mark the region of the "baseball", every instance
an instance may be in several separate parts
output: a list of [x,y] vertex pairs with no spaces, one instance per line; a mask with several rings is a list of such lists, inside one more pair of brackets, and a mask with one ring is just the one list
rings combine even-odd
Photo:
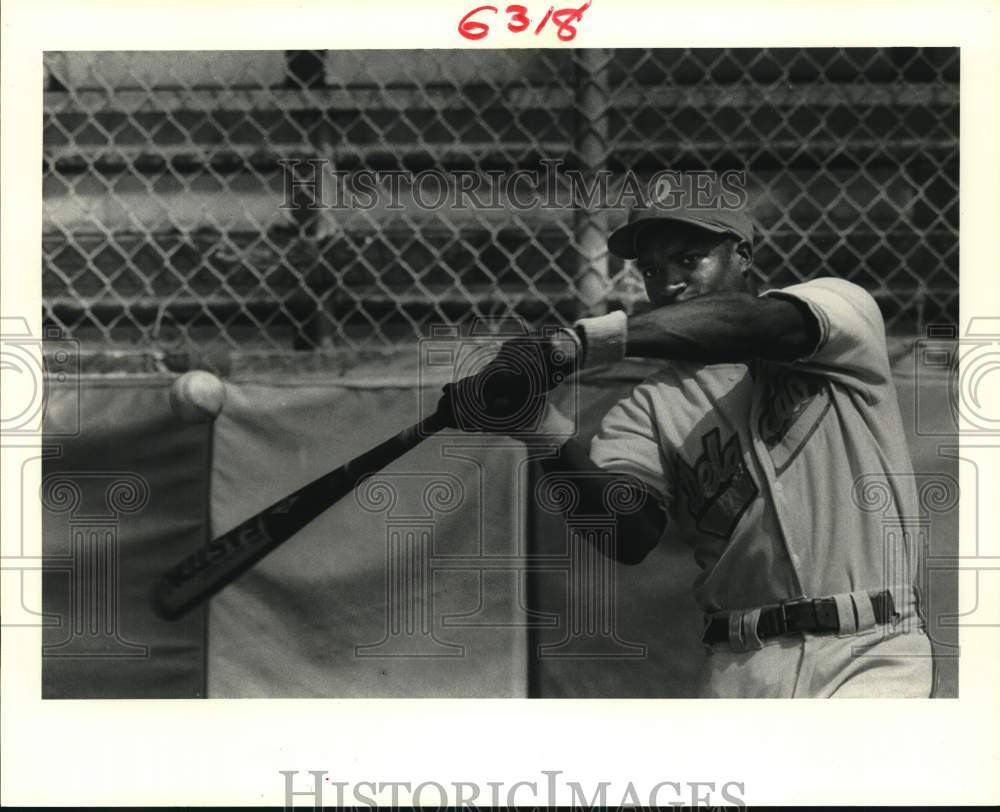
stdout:
[[225,402],[226,392],[224,383],[216,376],[209,372],[201,370],[195,370],[182,374],[172,385],[169,396],[171,408],[176,417],[185,422],[196,423],[214,420],[220,414]]

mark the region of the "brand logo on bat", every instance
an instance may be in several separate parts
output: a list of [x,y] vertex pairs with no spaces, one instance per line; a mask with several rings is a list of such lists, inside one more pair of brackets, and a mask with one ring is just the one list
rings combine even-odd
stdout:
[[716,427],[702,437],[703,454],[691,466],[679,455],[677,470],[680,487],[687,499],[689,509],[701,531],[728,539],[742,514],[758,494],[758,489],[746,467],[738,434],[734,436],[722,447],[720,430]]
[[211,566],[227,558],[236,556],[270,545],[274,539],[267,529],[266,522],[270,516],[287,514],[299,497],[293,495],[272,506],[266,511],[211,542],[205,547],[187,558],[167,573],[165,578],[172,587],[180,587],[196,578]]

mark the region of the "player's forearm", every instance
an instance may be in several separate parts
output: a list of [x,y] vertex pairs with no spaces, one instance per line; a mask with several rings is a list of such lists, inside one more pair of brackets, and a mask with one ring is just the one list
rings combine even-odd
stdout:
[[587,365],[595,356],[601,363],[610,360],[615,348],[622,355],[637,357],[710,363],[743,362],[756,358],[775,360],[792,360],[805,354],[814,346],[816,338],[812,321],[796,304],[784,299],[758,297],[747,293],[718,293],[659,308],[625,319],[621,313],[582,321]]
[[791,360],[806,353],[814,340],[807,317],[796,305],[786,300],[760,297],[745,293],[718,293],[663,307],[628,319],[626,353],[630,356],[711,363],[739,362],[759,358],[773,360]]
[[[614,550],[609,549],[600,541],[592,541],[603,554],[625,564],[636,564],[642,561],[657,543],[665,527],[665,516],[657,500],[638,483],[623,475],[607,472],[593,463],[587,450],[578,440],[572,439],[563,445],[557,457],[544,459],[541,464],[546,474],[554,474],[564,478],[580,493],[581,505],[576,509],[596,515],[605,515],[612,509],[616,528],[616,542]],[[630,498],[619,500],[607,499],[608,489],[615,487],[630,489]],[[620,505],[622,509],[615,510],[614,504]]]

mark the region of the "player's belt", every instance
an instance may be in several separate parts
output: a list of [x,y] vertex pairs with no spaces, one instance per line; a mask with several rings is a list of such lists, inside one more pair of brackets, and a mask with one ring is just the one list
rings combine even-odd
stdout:
[[[786,603],[761,610],[757,626],[757,637],[762,640],[779,636],[803,632],[818,633],[839,633],[841,629],[836,600],[832,598],[821,598]],[[895,617],[895,606],[891,593],[887,590],[869,595],[876,624],[884,626]],[[730,614],[721,614],[713,617],[707,625],[702,641],[707,644],[724,643],[729,641],[730,627]]]

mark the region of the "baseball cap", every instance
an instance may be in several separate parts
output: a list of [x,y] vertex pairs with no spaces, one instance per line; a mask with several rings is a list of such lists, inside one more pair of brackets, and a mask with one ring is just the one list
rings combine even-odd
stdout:
[[633,208],[629,213],[626,223],[613,231],[608,240],[608,247],[611,253],[623,259],[637,259],[637,253],[635,240],[640,230],[649,222],[683,222],[717,233],[728,233],[752,243],[753,237],[753,225],[751,219],[744,209],[697,207],[689,206],[682,202],[667,201],[668,191],[664,191],[652,206]]

